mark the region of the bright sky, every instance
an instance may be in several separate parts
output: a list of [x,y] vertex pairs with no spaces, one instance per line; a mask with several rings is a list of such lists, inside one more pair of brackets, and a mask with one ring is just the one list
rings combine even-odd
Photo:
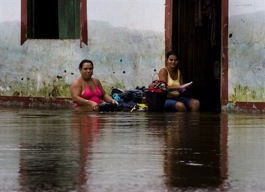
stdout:
[[231,15],[235,15],[249,13],[260,11],[265,11],[265,0],[230,0],[229,3],[229,14]]
[[158,31],[164,31],[165,5],[165,0],[89,0],[87,2],[88,16],[88,20],[99,20],[106,21],[117,27],[127,27],[133,29],[151,30]]

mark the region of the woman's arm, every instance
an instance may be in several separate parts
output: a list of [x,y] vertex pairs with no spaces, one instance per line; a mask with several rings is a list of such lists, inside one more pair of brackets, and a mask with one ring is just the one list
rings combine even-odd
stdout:
[[167,83],[168,73],[166,69],[165,68],[161,68],[159,71],[158,76],[159,80],[163,81],[163,82]]
[[178,90],[181,92],[185,91],[187,89],[191,87],[189,86],[191,86],[193,82],[192,81],[188,83],[184,83],[181,72],[179,71],[178,70],[179,76],[179,81],[181,86],[180,87]]
[[97,84],[98,84],[99,87],[102,92],[102,99],[106,102],[114,104],[117,104],[118,106],[118,102],[111,97],[111,96],[107,94],[103,87],[101,83],[98,79],[95,79]]

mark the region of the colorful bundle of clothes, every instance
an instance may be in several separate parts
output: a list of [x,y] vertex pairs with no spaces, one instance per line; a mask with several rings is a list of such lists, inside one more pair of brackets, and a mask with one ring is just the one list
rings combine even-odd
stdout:
[[161,93],[166,92],[167,92],[167,86],[165,82],[160,80],[154,80],[149,86],[146,91],[153,92]]
[[145,95],[145,87],[141,87],[141,88],[137,86],[135,89],[129,90],[124,90],[124,91],[118,88],[113,88],[111,94],[112,98],[118,102],[120,104],[118,105],[119,106],[108,103],[105,103],[100,105],[100,111],[128,111],[132,112],[133,111],[146,111],[147,109],[147,105],[143,104],[142,102]]
[[131,112],[136,111],[154,111],[158,109],[161,111],[163,107],[164,102],[167,92],[167,86],[165,82],[158,80],[154,80],[149,86],[148,88],[142,87],[138,87],[138,86],[134,89],[128,90],[124,90],[124,91],[118,88],[113,88],[111,94],[112,98],[117,101],[120,105],[116,105],[109,103],[104,103],[100,105],[100,111],[106,111],[110,112],[115,111],[127,111]]
[[164,106],[167,96],[167,85],[164,81],[158,80],[154,80],[149,86],[146,91],[145,93],[146,97],[146,101],[148,108],[149,112],[150,111],[162,112],[164,110]]

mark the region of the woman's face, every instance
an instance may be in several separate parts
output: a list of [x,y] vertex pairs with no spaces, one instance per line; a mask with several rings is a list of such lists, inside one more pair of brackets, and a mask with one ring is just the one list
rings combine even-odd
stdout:
[[85,62],[80,70],[80,72],[83,78],[86,79],[90,79],[92,77],[93,73],[93,65],[91,63],[87,62],[86,63]]
[[170,55],[167,60],[167,66],[169,67],[173,67],[174,68],[178,65],[179,61],[176,55]]

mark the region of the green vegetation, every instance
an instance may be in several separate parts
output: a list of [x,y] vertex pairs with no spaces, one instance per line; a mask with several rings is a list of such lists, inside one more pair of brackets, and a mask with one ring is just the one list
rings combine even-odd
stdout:
[[[240,102],[263,102],[265,101],[264,92],[265,94],[264,87],[263,87],[259,89],[255,87],[256,88],[251,88],[247,86],[237,85],[236,85],[233,90],[234,90],[232,94],[229,94],[229,101]],[[259,90],[259,92],[256,91]]]

